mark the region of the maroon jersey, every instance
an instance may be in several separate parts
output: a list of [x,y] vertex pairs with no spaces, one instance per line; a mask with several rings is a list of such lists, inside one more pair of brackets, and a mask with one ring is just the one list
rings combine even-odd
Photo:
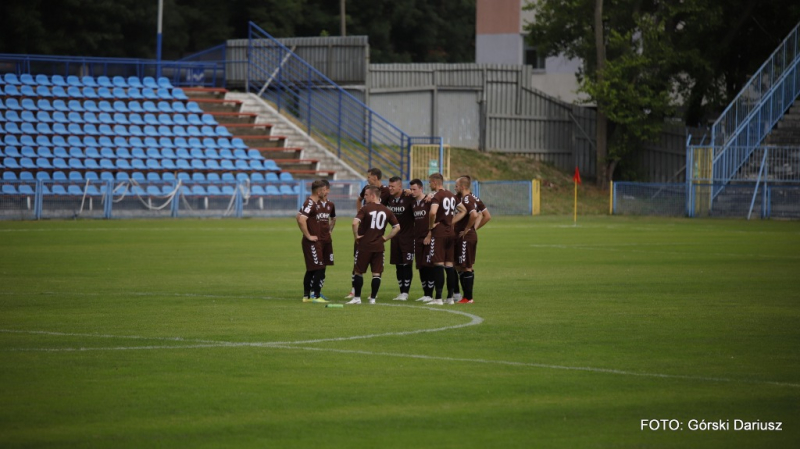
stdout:
[[476,210],[480,213],[487,209],[486,205],[477,197],[473,195],[474,199],[475,198],[477,206],[477,208]]
[[452,219],[455,214],[457,203],[455,195],[446,189],[441,189],[435,193],[431,201],[431,205],[437,204],[438,206],[434,223],[438,223],[437,228],[442,227],[446,228],[442,231],[451,231],[452,227]]
[[415,220],[413,206],[415,201],[413,197],[404,192],[398,197],[390,197],[387,207],[391,210],[397,219],[401,227],[401,230],[395,238],[405,239],[413,237],[414,233],[414,226]]
[[357,247],[359,251],[370,252],[383,252],[385,249],[383,238],[386,224],[393,226],[399,225],[398,221],[394,214],[385,205],[374,203],[368,203],[361,208],[356,217],[360,222],[358,229],[358,235],[363,236],[359,239]]
[[[387,205],[391,197],[391,194],[388,186],[380,185],[380,204]],[[365,191],[367,186],[364,186],[361,191],[359,196],[362,201],[362,206],[364,201]]]
[[429,218],[430,202],[428,202],[424,198],[420,201],[414,200],[413,208],[414,218],[414,234],[417,239],[424,239],[427,235],[429,228]]
[[336,219],[335,206],[332,201],[319,201],[317,204],[317,208],[316,219],[319,224],[320,229],[319,240],[326,242],[332,241],[331,236],[330,219]]
[[454,231],[457,235],[461,232],[465,230],[466,226],[469,222],[470,214],[473,210],[477,212],[477,198],[470,194],[468,194],[460,198],[460,202],[466,209],[466,215],[454,224]]
[[320,225],[317,219],[317,203],[312,200],[311,197],[307,197],[298,213],[302,215],[307,217],[307,227],[310,235],[319,237],[320,233]]

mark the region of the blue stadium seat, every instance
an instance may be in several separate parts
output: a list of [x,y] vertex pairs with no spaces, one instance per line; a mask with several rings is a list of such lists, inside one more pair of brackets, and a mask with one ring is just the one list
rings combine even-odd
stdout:
[[30,135],[22,135],[19,141],[21,146],[27,146],[31,147],[36,146],[36,143]]
[[37,120],[33,113],[30,111],[22,111],[21,113],[21,117],[24,122],[33,123],[37,122]]
[[20,167],[27,169],[36,169],[37,167],[33,160],[28,157],[24,157],[19,160],[19,163]]
[[174,114],[172,117],[173,123],[182,127],[188,126],[189,124],[187,120],[186,121],[186,116],[182,114]]
[[3,174],[2,179],[5,180],[15,181],[17,180],[17,176],[15,172],[9,171],[4,171]]
[[87,180],[99,180],[98,175],[94,172],[90,171],[86,171],[84,174],[84,179]]
[[[68,144],[63,135],[54,135],[52,138],[52,145],[56,147],[64,147],[68,146]],[[60,124],[55,124],[58,125]]]
[[63,87],[68,85],[62,75],[53,75],[51,79],[52,84],[55,86],[61,86]]
[[245,160],[249,159],[249,158],[246,151],[241,149],[237,149],[232,151],[235,159],[240,159]]
[[240,182],[245,182],[249,181],[249,177],[247,173],[237,173],[236,176],[236,180]]
[[234,148],[247,150],[248,148],[241,138],[234,138],[232,139],[231,140],[231,144]]
[[185,114],[189,113],[186,108],[184,104],[181,102],[175,102],[171,105],[173,112],[178,113]]
[[116,151],[116,156],[117,158],[128,159],[132,158],[132,156],[129,151],[128,148],[124,147],[118,147]]
[[191,187],[190,194],[196,196],[206,196],[207,194],[206,190],[205,189],[202,185],[196,184]]
[[56,181],[67,181],[67,177],[63,171],[55,171],[53,174],[52,179]]
[[55,169],[59,169],[62,170],[67,169],[69,168],[66,162],[63,158],[54,158],[52,164]]
[[142,114],[145,112],[141,105],[138,101],[131,101],[127,103],[127,104],[129,111],[133,113]]
[[187,159],[177,159],[175,162],[176,167],[181,170],[191,170],[192,168]]
[[126,149],[129,145],[128,141],[123,137],[122,136],[118,136],[114,138],[114,146],[119,147],[126,147]]
[[83,196],[84,193],[82,189],[76,185],[69,185],[67,188],[67,194],[75,196]]
[[112,84],[114,87],[127,88],[128,84],[123,76],[114,76],[112,80]]
[[94,77],[90,76],[83,76],[81,79],[83,86],[91,87],[94,88],[99,86],[96,82]]
[[36,89],[36,94],[38,97],[47,98],[53,97],[53,95],[50,91],[50,90],[47,86],[39,85]]
[[158,186],[152,185],[148,185],[146,189],[146,194],[149,196],[160,196],[161,194],[161,190]]
[[290,174],[292,173],[285,172],[281,172],[279,178],[282,181],[293,181],[293,176]]
[[261,153],[257,150],[253,149],[249,149],[247,152],[248,157],[251,159],[257,159],[259,160],[264,159]]
[[63,99],[69,98],[69,95],[67,91],[61,86],[53,86],[51,91],[54,98]]
[[70,110],[66,103],[62,100],[61,99],[57,99],[53,101],[52,106],[55,111],[65,112],[69,112]]
[[81,160],[81,159],[74,158],[70,158],[68,161],[68,165],[70,169],[80,170],[84,170],[84,166]]
[[262,173],[259,172],[255,172],[251,174],[251,181],[254,182],[263,182],[266,180],[265,179]]
[[83,106],[81,102],[78,100],[69,100],[68,105],[69,111],[80,113],[82,113],[86,111]]
[[84,153],[86,158],[97,159],[101,158],[100,157],[100,156],[98,148],[94,147],[89,147],[84,149]]
[[127,132],[128,132],[130,136],[141,137],[145,135],[140,126],[136,125],[131,125],[127,127]]
[[220,162],[220,168],[224,170],[236,170],[232,161],[227,159],[222,159]]
[[258,171],[264,170],[264,168],[262,164],[259,160],[250,160],[248,165],[251,169],[256,170],[260,170]]
[[174,88],[171,93],[174,100],[187,101],[190,99],[186,95],[183,90],[179,88]]
[[146,112],[157,114],[159,111],[154,102],[152,101],[146,101],[142,102],[142,109]]
[[207,137],[203,139],[203,147],[208,148],[212,148],[217,149],[218,147],[217,143],[215,139]]
[[19,180],[26,181],[31,181],[35,180],[35,179],[32,173],[28,171],[24,171],[19,173]]
[[73,182],[77,181],[81,181],[84,179],[82,174],[80,172],[76,171],[69,171],[68,176],[67,176],[69,181],[73,181]]
[[133,165],[133,161],[135,161],[138,159],[129,159],[131,160],[119,158],[115,159],[115,164],[118,170],[130,170],[131,168],[135,168]]
[[246,161],[238,159],[234,161],[236,169],[239,170],[249,170],[249,167],[247,161]]
[[113,116],[113,121],[115,124],[124,125],[129,125],[130,123],[126,114],[119,112],[115,112]]
[[104,147],[100,149],[100,154],[102,158],[115,159],[116,159],[116,154],[115,154],[113,149],[106,147]]
[[161,159],[161,154],[158,148],[147,148],[146,151],[146,157],[149,159]]
[[106,76],[98,76],[96,81],[99,86],[105,87],[110,88],[108,87],[113,87],[113,85],[110,79]]
[[157,85],[162,88],[173,89],[173,86],[167,77],[160,77],[157,81]]
[[100,111],[110,114],[114,113],[115,112],[109,101],[103,100],[98,103],[98,107]]
[[115,165],[113,161],[109,159],[100,159],[99,164],[100,168],[104,170],[114,170],[116,169]]
[[136,100],[143,100],[144,98],[142,95],[140,88],[129,88],[127,91],[128,98]]
[[128,119],[130,122],[132,124],[140,126],[144,126],[145,124],[144,120],[143,120],[141,115],[138,113],[131,113],[128,115]]
[[131,152],[131,156],[132,158],[141,159],[145,159],[146,157],[145,151],[144,151],[143,147],[135,147],[137,148],[132,148]]
[[227,149],[220,149],[219,152],[220,158],[225,159],[231,160],[236,159],[231,150]]
[[143,86],[146,87],[153,89],[157,89],[158,85],[153,77],[143,77],[142,82]]
[[144,115],[144,120],[145,124],[154,126],[158,126],[159,123],[155,115],[151,113],[148,113]]
[[215,134],[219,137],[232,137],[232,135],[225,126],[219,125],[214,128]]
[[53,122],[53,120],[48,112],[44,110],[41,110],[37,112],[36,117],[37,121],[41,123],[46,123],[48,124]]
[[190,157],[196,159],[203,159],[204,157],[204,152],[202,149],[198,148],[192,148],[190,151]]
[[82,93],[84,98],[94,99],[98,99],[99,97],[93,87],[87,87],[89,86],[82,88]]
[[206,168],[210,170],[220,170],[221,168],[219,164],[218,160],[212,159],[207,159],[205,162]]
[[37,148],[36,152],[36,156],[40,157],[41,158],[52,158],[53,156],[52,152],[51,152],[50,148],[46,147],[41,147]]
[[279,178],[277,174],[275,173],[270,172],[266,173],[266,181],[269,182],[279,182]]
[[138,88],[144,87],[143,86],[139,78],[135,76],[132,76],[128,77],[127,82],[128,86]]
[[71,158],[83,159],[85,156],[83,153],[82,149],[79,147],[70,147],[68,151]]
[[284,195],[292,195],[295,193],[292,188],[291,186],[285,185],[281,185],[280,188],[280,193]]
[[[110,125],[106,124],[101,124],[99,127],[99,131],[102,136],[109,137],[115,136],[116,134],[115,132]],[[121,125],[115,125],[118,126],[123,126]]]
[[67,88],[67,93],[70,98],[76,99],[80,99],[84,98],[84,95],[80,88],[76,86],[71,86]]
[[36,131],[40,134],[53,134],[53,131],[47,123],[43,122],[40,122],[36,124]]
[[145,164],[148,170],[159,170],[162,168],[160,163],[158,159],[146,159]]
[[23,132],[19,127],[19,125],[15,122],[7,122],[5,128],[5,132],[8,134],[20,135],[24,133]]
[[130,147],[135,148],[144,148],[145,146],[140,137],[134,136],[133,136],[129,138],[128,142]]
[[83,128],[85,134],[93,136],[96,136],[100,134],[96,127],[93,123],[86,123]]
[[113,102],[113,107],[115,112],[124,113],[126,113],[130,112],[128,106],[125,102],[118,100]]
[[67,77],[67,84],[70,86],[82,87],[82,84],[80,80],[77,76],[72,75]]
[[5,168],[16,169],[22,168],[18,164],[16,158],[9,157],[5,157],[3,160],[3,164]]
[[178,168],[177,167],[172,159],[162,159],[161,162],[162,169],[169,170],[175,170]]
[[167,149],[162,149],[161,152],[162,158],[169,159],[176,159],[177,157],[173,149],[165,148]]
[[143,182],[145,181],[145,177],[143,173],[138,171],[131,173],[131,179],[136,181],[139,182]]
[[157,129],[157,133],[162,136],[169,137],[173,137],[174,135],[170,127],[165,125],[159,125]]
[[159,99],[166,100],[172,100],[173,98],[171,94],[169,89],[164,88],[160,88],[156,90],[156,94]]
[[67,192],[64,186],[59,184],[56,184],[52,186],[51,194],[56,195],[62,196],[67,195]]
[[19,80],[16,75],[17,74],[11,73],[6,73],[4,76],[4,80],[6,84],[16,85],[20,85],[21,84]]
[[215,185],[210,185],[208,189],[208,194],[210,195],[214,195],[219,196],[223,194],[224,190],[221,191],[219,187]]
[[158,115],[158,122],[163,125],[172,126],[173,122],[169,114],[166,114],[162,113]]
[[204,174],[200,172],[195,172],[191,174],[191,179],[194,181],[199,181],[203,182],[206,181],[206,178]]
[[21,122],[22,120],[19,116],[17,111],[9,110],[8,110],[4,113],[4,117],[7,123],[8,122]]
[[199,138],[194,137],[190,137],[188,140],[188,146],[191,148],[203,148],[203,145]]
[[19,78],[20,82],[25,85],[35,85],[37,84],[35,80],[32,76],[31,74],[21,74]]
[[61,146],[53,148],[53,153],[54,157],[66,159],[70,157],[69,156],[65,148]]
[[21,105],[20,105],[18,100],[15,98],[7,98],[5,104],[5,105],[8,110],[21,111],[22,109]]
[[53,113],[53,120],[63,125],[69,123],[69,119],[67,117],[64,113],[60,111],[57,111]]
[[190,113],[186,116],[187,121],[190,125],[199,126],[197,127],[203,126],[203,123],[200,117],[197,113]]
[[6,146],[5,149],[5,156],[17,158],[22,157],[17,147],[13,146]]
[[25,97],[36,97],[36,93],[30,85],[22,85],[19,90],[20,90],[21,95]]
[[79,139],[76,136],[85,134],[84,133],[82,128],[79,124],[75,123],[70,123],[67,128],[71,136],[67,138],[71,145],[75,144],[74,140],[70,140],[73,139]]
[[190,136],[195,137],[202,137],[202,134],[197,126],[191,125],[186,127],[187,134]]
[[205,170],[206,168],[204,161],[201,159],[192,159],[190,164],[192,169],[195,170]]
[[83,107],[86,112],[98,113],[101,112],[95,101],[91,100],[88,100],[83,103]]
[[2,194],[7,195],[14,195],[18,194],[18,193],[15,186],[13,185],[3,185],[2,188]]
[[202,133],[204,137],[209,137],[216,138],[217,136],[215,131],[213,127],[206,125],[205,125],[201,127],[201,133]]
[[86,147],[100,147],[99,143],[97,141],[94,136],[85,136],[83,140],[85,148]]
[[38,135],[35,142],[37,146],[44,146],[48,147],[53,145],[50,141],[48,136],[44,135]]
[[191,179],[191,177],[189,173],[185,172],[178,172],[177,175],[177,179],[184,181],[190,181]]
[[161,177],[159,173],[157,172],[148,172],[146,175],[146,180],[150,182],[159,182],[161,181]]
[[118,181],[126,181],[130,179],[130,177],[127,172],[117,172],[115,178]]
[[175,150],[176,158],[183,159],[187,159],[191,158],[191,157],[188,150],[184,148],[178,148]]
[[20,156],[24,157],[31,158],[35,158],[38,156],[33,148],[29,146],[22,147]]
[[86,195],[91,196],[99,196],[103,194],[98,190],[96,186],[92,184],[90,184],[85,187],[86,191]]
[[170,114],[173,112],[172,108],[169,102],[165,101],[159,101],[157,105],[157,108],[158,112]]
[[173,140],[174,146],[177,148],[190,148],[190,146],[186,139],[182,137],[175,137]]
[[15,97],[20,96],[22,95],[19,90],[15,85],[6,85],[4,89],[4,94],[8,97]]
[[188,112],[198,114],[203,114],[204,112],[195,101],[190,101],[186,103],[186,108]]
[[146,87],[141,90],[142,97],[149,100],[158,100],[159,98],[154,89],[148,88]]
[[90,170],[98,170],[101,168],[100,167],[95,159],[84,159],[83,162],[85,169]]
[[35,102],[30,98],[23,98],[21,102],[21,106],[23,110],[32,111],[38,111],[38,108]]
[[6,134],[4,137],[4,144],[7,146],[21,146],[20,142],[19,141],[15,135]]
[[218,124],[217,122],[212,115],[208,114],[202,114],[201,120],[204,125],[209,125],[213,127],[217,126]]
[[109,181],[113,181],[115,180],[114,175],[110,172],[104,171],[100,173],[100,177],[99,178],[100,180]]
[[250,190],[250,194],[254,196],[265,196],[266,192],[262,186],[258,185],[253,185]]
[[214,149],[208,149],[204,150],[204,157],[207,159],[211,159],[215,160],[220,159],[220,156],[218,152]]
[[97,117],[100,123],[102,124],[111,125],[115,124],[114,120],[108,112],[101,112]]

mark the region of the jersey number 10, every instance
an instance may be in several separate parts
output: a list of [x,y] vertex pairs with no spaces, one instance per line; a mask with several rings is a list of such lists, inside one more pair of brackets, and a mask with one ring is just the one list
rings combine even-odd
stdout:
[[385,225],[386,221],[386,216],[385,212],[379,211],[375,211],[368,213],[371,217],[371,229],[383,229]]

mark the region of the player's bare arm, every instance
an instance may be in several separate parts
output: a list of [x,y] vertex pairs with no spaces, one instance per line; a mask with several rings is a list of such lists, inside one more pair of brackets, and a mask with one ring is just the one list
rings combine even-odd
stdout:
[[390,240],[399,233],[400,229],[400,225],[399,224],[393,226],[391,231],[389,235],[383,237],[384,242]]
[[457,212],[455,216],[453,217],[452,222],[454,224],[458,222],[466,216],[466,207],[461,203],[460,202],[457,206]]
[[469,218],[466,226],[464,230],[458,236],[463,238],[463,237],[472,230],[475,223],[475,222],[480,214],[477,211],[473,210],[469,213]]
[[478,230],[490,221],[492,217],[488,209],[484,209],[481,213],[482,217],[480,223],[476,224],[476,225],[475,229]]

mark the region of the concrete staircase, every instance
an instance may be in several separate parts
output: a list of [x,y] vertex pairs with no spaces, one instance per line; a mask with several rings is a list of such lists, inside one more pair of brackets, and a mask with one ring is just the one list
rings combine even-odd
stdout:
[[800,146],[800,101],[796,101],[789,110],[780,120],[776,126],[765,139],[765,145],[786,146]]
[[[283,148],[278,147],[274,149],[262,149],[262,153],[267,157],[273,159],[283,169],[294,172],[295,178],[305,178],[326,177],[330,179],[360,179],[364,176],[342,161],[334,154],[317,142],[291,120],[281,114],[269,104],[254,94],[248,93],[228,92],[224,99],[241,102],[240,113],[247,114],[256,114],[255,124],[271,125],[270,135],[285,138]],[[316,161],[315,173],[305,173],[310,170],[296,170],[296,167],[304,165],[305,161]]]

